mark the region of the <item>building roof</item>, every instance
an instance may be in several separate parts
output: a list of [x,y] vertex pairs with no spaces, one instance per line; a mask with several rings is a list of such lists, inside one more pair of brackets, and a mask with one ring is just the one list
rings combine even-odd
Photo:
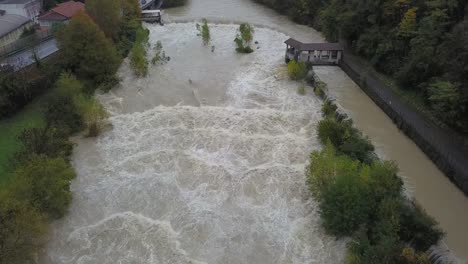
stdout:
[[0,16],[0,37],[2,37],[13,31],[18,28],[27,23],[30,22],[30,19],[26,17],[19,15],[10,14],[7,14]]
[[72,1],[68,1],[68,2],[61,3],[56,6],[46,13],[38,18],[40,20],[65,20],[70,18],[77,14],[78,12],[83,11],[85,10],[85,6],[83,3],[79,2]]
[[49,21],[63,21],[68,19],[68,18],[60,14],[50,11],[41,16],[37,19],[44,21],[46,20]]
[[285,41],[285,45],[286,44],[292,47],[301,51],[312,51],[316,50],[329,51],[338,51],[343,50],[343,47],[338,43],[303,43],[299,41],[292,38],[289,39]]

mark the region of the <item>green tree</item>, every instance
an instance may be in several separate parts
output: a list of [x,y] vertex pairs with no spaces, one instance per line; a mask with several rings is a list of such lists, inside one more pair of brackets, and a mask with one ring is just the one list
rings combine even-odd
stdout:
[[433,110],[443,119],[455,121],[460,118],[463,111],[463,97],[459,89],[459,84],[454,84],[450,82],[440,80],[430,84],[428,90],[429,95],[428,99]]
[[22,201],[15,199],[11,191],[5,189],[0,191],[0,264],[21,264],[28,263],[33,260],[35,251],[41,246],[40,241],[41,236],[47,231],[45,218],[33,207],[26,201]]
[[34,208],[37,208],[38,211],[46,213],[50,218],[54,219],[62,217],[66,212],[71,201],[72,197],[70,186],[71,180],[75,178],[75,173],[73,169],[64,159],[60,158],[51,159],[44,156],[35,156],[30,161],[19,167],[14,171],[15,182],[12,188],[14,197],[20,201],[29,201]]
[[74,72],[80,77],[91,81],[95,84],[100,85],[108,84],[114,82],[116,79],[115,75],[121,60],[115,48],[109,40],[105,38],[104,34],[86,13],[80,13],[72,18],[69,24],[58,32],[58,40],[61,50],[61,55],[67,68]]
[[287,67],[288,75],[291,80],[300,80],[304,79],[307,75],[308,71],[307,65],[303,62],[292,60],[288,63]]
[[236,51],[240,53],[251,53],[254,51],[253,50],[250,46],[253,39],[254,29],[250,24],[246,23],[242,23],[239,27],[239,29],[235,39],[234,40],[237,46]]

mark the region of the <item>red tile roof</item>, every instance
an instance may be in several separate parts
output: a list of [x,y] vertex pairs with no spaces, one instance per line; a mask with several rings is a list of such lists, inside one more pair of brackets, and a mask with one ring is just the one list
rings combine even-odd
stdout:
[[85,10],[85,6],[83,3],[79,2],[72,1],[68,1],[68,2],[61,3],[59,4],[54,8],[52,10],[57,13],[69,18],[73,17],[74,15],[80,11],[84,11]]
[[65,20],[70,18],[77,14],[79,12],[85,10],[85,6],[83,3],[79,2],[72,1],[68,1],[68,2],[61,3],[43,15],[39,17],[39,20]]
[[68,18],[64,16],[59,14],[52,11],[50,11],[42,15],[37,19],[41,20],[56,21],[63,21],[68,19]]

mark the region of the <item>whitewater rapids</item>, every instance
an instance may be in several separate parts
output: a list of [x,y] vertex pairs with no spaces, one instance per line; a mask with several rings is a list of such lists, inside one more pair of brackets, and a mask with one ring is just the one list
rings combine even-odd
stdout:
[[[320,118],[320,101],[313,96],[311,89],[304,97],[297,93],[298,83],[287,80],[282,73],[286,35],[266,28],[256,28],[254,53],[247,55],[235,54],[233,41],[238,25],[210,25],[212,41],[209,47],[204,47],[193,23],[173,23],[163,27],[149,25],[151,46],[161,41],[170,61],[163,65],[150,66],[149,76],[141,79],[135,78],[126,63],[119,72],[122,82],[113,92],[98,96],[110,114],[111,128],[96,139],[78,139],[72,162],[77,171],[77,179],[72,183],[73,199],[69,214],[63,219],[54,223],[44,259],[45,263],[107,264],[154,263],[218,263],[223,264],[246,263],[308,263],[327,264],[342,263],[346,242],[325,235],[320,225],[317,205],[306,188],[304,173],[310,151],[321,148],[316,138],[316,126]],[[150,47],[148,57],[154,53]]]

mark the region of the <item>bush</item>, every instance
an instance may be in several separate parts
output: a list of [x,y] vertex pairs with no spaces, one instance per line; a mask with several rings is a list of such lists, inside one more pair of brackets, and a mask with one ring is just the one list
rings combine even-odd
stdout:
[[317,151],[312,152],[310,159],[310,163],[307,169],[306,175],[309,188],[316,199],[320,201],[322,198],[324,192],[329,189],[329,186],[334,183],[336,175],[341,174],[348,175],[353,174],[357,174],[359,170],[359,162],[354,161],[344,156],[338,155],[332,144],[329,141],[325,146],[323,150],[319,152]]
[[407,204],[403,208],[401,215],[401,228],[399,234],[402,240],[411,244],[416,250],[424,252],[428,250],[430,246],[436,244],[442,238],[443,234],[442,230],[438,227],[436,221],[427,214],[420,206],[414,202],[411,204]]
[[131,51],[130,60],[130,64],[136,76],[144,77],[148,74],[148,64],[146,47],[148,46],[149,34],[149,29],[139,28],[137,34],[136,40]]
[[308,71],[307,66],[306,64],[302,62],[298,62],[294,60],[292,60],[288,63],[287,67],[288,71],[288,75],[291,80],[300,80],[304,79],[307,75]]
[[329,100],[325,100],[321,110],[322,111],[322,115],[327,118],[329,117],[334,118],[337,111],[338,108],[337,107],[333,102]]
[[22,131],[18,137],[18,141],[21,143],[22,147],[14,156],[10,163],[16,166],[24,162],[27,162],[37,155],[44,155],[51,158],[61,158],[68,159],[72,152],[73,145],[67,138],[68,135],[57,129],[52,127],[39,127],[37,128],[29,128]]
[[209,44],[211,38],[210,34],[210,30],[206,19],[203,19],[202,23],[204,23],[200,26],[197,22],[196,27],[202,37],[203,42],[205,46]]
[[368,195],[369,192],[368,187],[364,181],[356,171],[351,170],[349,171],[336,171],[335,179],[333,183],[324,190],[320,202],[320,210],[324,228],[329,233],[338,237],[351,235],[362,225],[368,221],[369,215],[372,209],[373,202]]
[[318,125],[318,129],[317,131],[320,142],[324,145],[326,144],[329,139],[331,143],[335,148],[339,148],[342,144],[343,145],[345,139],[344,139],[346,131],[346,129],[341,123],[337,121],[333,118],[327,118],[320,121],[319,121]]
[[168,56],[166,56],[165,52],[163,49],[162,43],[159,41],[157,41],[156,46],[155,44],[154,51],[155,53],[151,61],[153,65],[155,65],[159,63],[163,64],[168,62],[169,60],[170,62],[170,57]]
[[326,91],[326,85],[325,83],[320,81],[316,81],[314,85],[314,92],[319,98],[324,99],[326,98],[326,94],[325,89]]
[[42,63],[40,69],[36,68],[22,69],[24,70],[12,73],[0,73],[0,118],[10,117],[21,109],[39,95],[40,95],[50,87],[56,79],[58,75],[57,72],[58,64],[52,57],[49,62]]
[[446,122],[460,129],[464,127],[464,110],[463,108],[465,103],[464,98],[460,89],[460,85],[456,83],[455,84],[450,82],[438,80],[430,84],[428,88],[428,100],[431,107],[437,116]]
[[33,207],[26,201],[21,201],[14,198],[15,195],[9,190],[0,190],[0,264],[16,264],[33,263],[35,252],[40,247],[39,238],[46,233],[47,227],[44,217]]
[[101,104],[94,97],[88,96],[81,96],[78,98],[76,98],[75,102],[82,118],[82,121],[86,128],[87,132],[87,136],[93,137],[98,136],[104,125],[104,122],[107,116],[105,110]]
[[[363,136],[360,131],[353,127],[352,120],[340,118],[336,111],[336,106],[331,106],[330,103],[325,102],[321,112],[326,116],[326,119],[320,121],[318,127],[317,131],[319,139],[322,144],[326,144],[329,139],[333,146],[341,153],[342,153],[367,164],[371,164],[376,158],[374,151],[374,147],[368,138]],[[334,115],[331,110],[335,109]]]
[[34,156],[30,161],[17,168],[14,173],[15,181],[13,188],[15,195],[18,200],[29,201],[33,207],[47,214],[50,218],[54,219],[62,217],[65,213],[72,198],[70,187],[71,180],[75,178],[75,172],[71,167],[64,159],[60,158],[51,159],[44,156]]
[[254,29],[250,24],[246,23],[242,23],[239,27],[239,29],[235,39],[234,40],[237,46],[236,51],[239,53],[251,53],[254,51],[253,50],[250,46],[251,42],[253,39]]

